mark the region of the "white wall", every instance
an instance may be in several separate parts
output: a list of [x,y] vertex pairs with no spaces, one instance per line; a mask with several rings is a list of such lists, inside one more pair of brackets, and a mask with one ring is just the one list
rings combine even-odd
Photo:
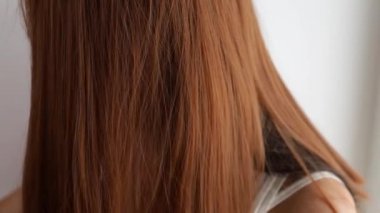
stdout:
[[[370,144],[368,151],[369,157],[367,161],[368,165],[366,174],[368,183],[367,189],[372,199],[367,203],[366,208],[367,212],[375,213],[380,212],[380,200],[379,196],[380,190],[380,163],[379,165],[380,157],[379,153],[380,149],[380,131],[374,131],[373,134],[372,144]],[[375,129],[380,130],[380,86],[378,89],[377,101],[378,99],[377,106],[377,111],[375,115]],[[377,81],[380,82],[380,75]],[[380,65],[379,68],[380,70]]]
[[[379,57],[376,39],[380,37],[376,23],[380,8],[377,0],[254,0],[258,11],[268,47],[281,74],[299,102],[311,119],[326,137],[343,155],[350,162],[364,174],[366,167],[367,142],[371,140],[374,104],[375,79],[377,57]],[[20,179],[29,105],[29,90],[30,82],[28,45],[22,27],[16,0],[0,0],[0,197],[20,183]]]
[[28,43],[21,25],[21,16],[18,7],[18,0],[0,0],[0,197],[20,184],[24,147],[26,135],[27,124],[29,105],[29,90],[30,84]]
[[[376,110],[374,114],[374,126],[372,134],[373,137],[368,147],[367,172],[366,170],[367,184],[367,189],[371,198],[366,205],[366,212],[376,213],[380,212],[380,181],[380,157],[379,153],[380,149],[380,84],[379,86],[380,80],[380,71],[377,77],[377,90],[376,100],[377,102],[375,106]],[[378,64],[378,70],[380,70],[380,61]],[[380,54],[380,48],[378,48],[379,52]],[[379,16],[380,18],[380,13]]]
[[365,169],[366,155],[366,145],[370,138],[372,119],[375,80],[374,76],[377,71],[374,67],[380,54],[374,54],[376,51],[374,37],[379,34],[375,28],[376,24],[374,13],[380,11],[376,0],[320,0],[316,1],[294,0],[255,0],[256,9],[259,15],[268,46],[274,60],[283,78],[294,95],[311,119],[330,142],[353,165],[363,173]]
[[380,212],[380,165],[379,167],[380,157],[378,153],[380,149],[380,86],[377,86],[380,80],[380,1],[376,0],[307,0],[254,0],[269,50],[280,73],[295,97],[314,123],[335,148],[367,179],[367,187],[371,200],[365,204],[367,208],[363,208],[363,212],[372,213]]

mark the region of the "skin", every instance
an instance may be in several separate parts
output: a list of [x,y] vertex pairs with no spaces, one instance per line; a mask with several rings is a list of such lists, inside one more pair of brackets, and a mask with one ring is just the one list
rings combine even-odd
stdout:
[[[356,206],[354,200],[352,196],[346,187],[340,183],[334,180],[330,179],[321,179],[303,188],[296,193],[292,196],[272,209],[269,213],[286,213],[290,212],[299,213],[303,212],[314,213],[356,213]],[[327,199],[330,203],[330,205],[326,201]]]
[[17,189],[5,197],[1,200],[0,201],[0,212],[3,213],[22,213],[22,196],[21,189]]
[[[350,213],[356,213],[356,209],[354,200],[347,188],[335,180],[327,179],[321,179],[305,187],[283,202],[270,211],[270,213],[286,213],[290,212],[295,213],[302,213],[306,212],[311,213],[331,213],[335,212]],[[22,213],[22,197],[21,190],[19,189],[11,193],[0,201],[0,212],[17,213]],[[331,206],[325,202],[326,198],[330,201]],[[323,194],[320,192],[323,191]]]

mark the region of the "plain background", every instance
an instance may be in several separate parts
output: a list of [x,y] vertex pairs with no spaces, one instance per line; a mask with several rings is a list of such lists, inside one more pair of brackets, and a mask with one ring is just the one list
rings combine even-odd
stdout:
[[[380,184],[375,180],[380,180],[380,170],[380,166],[376,164],[380,159],[376,154],[376,150],[380,150],[380,135],[376,129],[380,129],[380,97],[377,83],[380,79],[380,49],[379,45],[380,37],[380,1],[375,0],[255,0],[256,8],[267,44],[274,61],[282,76],[299,103],[313,122],[336,149],[357,169],[369,179],[369,191],[373,194],[380,193]],[[25,145],[29,105],[30,73],[29,46],[24,32],[17,0],[0,0],[0,198],[19,185],[21,180],[22,163]],[[380,206],[375,201],[380,199],[373,197],[365,212],[380,212]]]

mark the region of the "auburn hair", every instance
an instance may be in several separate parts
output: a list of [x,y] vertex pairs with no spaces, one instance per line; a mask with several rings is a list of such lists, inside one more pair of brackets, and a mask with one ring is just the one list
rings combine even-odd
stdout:
[[306,117],[294,100],[277,73],[264,44],[251,0],[23,0],[22,4],[28,36],[31,44],[32,72],[31,104],[27,145],[23,181],[23,207],[25,212],[92,213],[109,212],[250,212],[255,197],[260,175],[265,171],[265,139],[263,135],[263,115],[270,119],[297,161],[307,174],[309,170],[295,147],[299,146],[316,155],[343,177],[355,195],[365,195],[361,188],[362,178],[334,151]]

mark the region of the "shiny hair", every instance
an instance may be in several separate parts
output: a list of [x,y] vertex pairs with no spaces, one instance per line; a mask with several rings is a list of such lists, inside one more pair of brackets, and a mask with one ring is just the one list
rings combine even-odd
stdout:
[[32,52],[32,84],[30,118],[23,181],[23,206],[25,212],[45,212],[68,213],[89,212],[93,213],[108,212],[250,212],[255,197],[260,175],[265,171],[265,139],[263,135],[263,119],[264,115],[271,121],[296,160],[308,174],[308,167],[295,147],[300,146],[321,159],[343,177],[356,196],[364,194],[360,186],[362,179],[326,142],[300,109],[280,78],[265,47],[254,12],[251,0],[54,0],[23,0],[23,10]]

